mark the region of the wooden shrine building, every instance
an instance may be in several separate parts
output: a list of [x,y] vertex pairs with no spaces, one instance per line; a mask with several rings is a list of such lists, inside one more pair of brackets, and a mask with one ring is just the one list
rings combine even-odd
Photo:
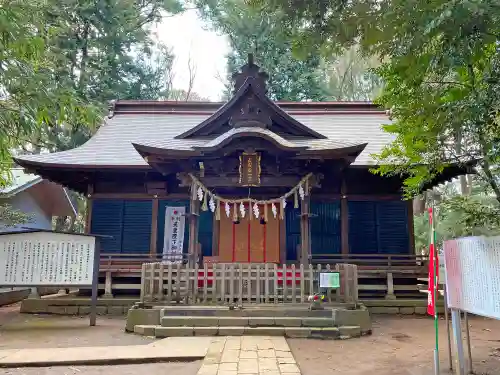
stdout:
[[[381,177],[370,172],[375,162],[371,155],[380,152],[393,138],[381,129],[389,120],[385,112],[373,104],[364,102],[273,102],[266,94],[266,76],[251,59],[234,78],[234,96],[226,103],[151,101],[116,101],[96,134],[82,146],[68,151],[19,157],[15,161],[29,171],[86,195],[90,201],[88,227],[90,233],[113,236],[103,240],[103,253],[121,255],[139,254],[156,259],[187,260],[191,263],[214,262],[299,263],[324,262],[345,256],[414,254],[412,204],[401,197],[402,179]],[[437,183],[463,173],[460,168],[448,168]]]

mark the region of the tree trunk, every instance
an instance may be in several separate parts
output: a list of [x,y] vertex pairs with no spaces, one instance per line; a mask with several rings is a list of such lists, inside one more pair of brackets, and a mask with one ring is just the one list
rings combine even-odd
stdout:
[[425,193],[413,199],[413,209],[414,215],[418,216],[422,215],[425,211],[426,200]]

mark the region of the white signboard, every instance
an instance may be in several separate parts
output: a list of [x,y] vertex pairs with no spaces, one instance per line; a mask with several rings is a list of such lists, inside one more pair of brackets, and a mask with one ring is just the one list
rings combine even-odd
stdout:
[[446,283],[446,276],[445,267],[444,254],[443,250],[439,250],[438,256],[439,264],[439,269],[438,280],[441,285]]
[[468,237],[455,240],[445,241],[444,247],[447,293],[449,307],[458,309],[490,318],[500,319],[500,236],[495,237]]
[[185,228],[185,214],[186,210],[185,207],[167,207],[165,215],[164,243],[163,254],[163,260],[168,262],[177,263],[182,262],[183,245]]
[[88,236],[43,232],[31,232],[0,235],[0,286],[92,286],[95,248],[95,238]]
[[320,288],[326,288],[330,289],[335,288],[339,288],[340,286],[340,274],[337,272],[324,272],[326,273],[321,272],[320,275]]

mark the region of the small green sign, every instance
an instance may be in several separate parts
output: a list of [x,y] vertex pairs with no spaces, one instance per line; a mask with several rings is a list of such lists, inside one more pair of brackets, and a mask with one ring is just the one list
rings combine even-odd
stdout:
[[339,272],[324,272],[326,273],[321,272],[319,280],[320,288],[325,288],[329,289],[338,288],[340,287],[340,276]]

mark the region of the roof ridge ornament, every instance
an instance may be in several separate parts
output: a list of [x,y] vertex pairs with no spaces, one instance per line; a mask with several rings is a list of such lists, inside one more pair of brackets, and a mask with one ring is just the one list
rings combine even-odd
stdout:
[[247,81],[252,84],[252,86],[267,95],[267,87],[266,82],[269,76],[266,72],[260,70],[260,66],[256,65],[254,61],[254,55],[251,53],[249,53],[247,63],[241,67],[241,71],[239,72],[233,73],[232,78],[234,83],[234,87],[233,94],[235,94],[245,83]]

